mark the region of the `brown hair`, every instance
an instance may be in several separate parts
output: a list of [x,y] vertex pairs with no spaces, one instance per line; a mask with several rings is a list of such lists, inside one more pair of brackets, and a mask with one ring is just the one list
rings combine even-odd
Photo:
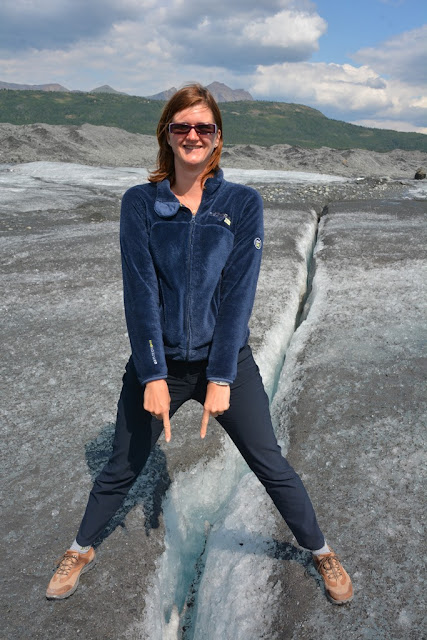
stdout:
[[[149,175],[148,180],[151,182],[159,182],[167,177],[172,185],[175,177],[174,154],[168,142],[168,126],[173,120],[174,115],[178,112],[201,103],[205,105],[212,111],[215,123],[222,132],[222,119],[220,110],[214,98],[208,89],[197,83],[185,86],[176,92],[169,100],[165,106],[161,115],[157,128],[157,138],[159,146],[159,150],[157,156],[157,168]],[[202,187],[207,178],[215,173],[219,168],[219,163],[223,145],[222,134],[218,140],[218,145],[214,150],[204,171],[201,177]]]

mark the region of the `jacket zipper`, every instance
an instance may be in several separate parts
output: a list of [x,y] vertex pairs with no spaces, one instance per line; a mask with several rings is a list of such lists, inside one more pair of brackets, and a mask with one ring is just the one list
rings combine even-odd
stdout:
[[191,290],[191,271],[192,263],[193,243],[195,224],[195,215],[191,214],[190,228],[189,245],[189,254],[187,266],[187,284],[188,282],[186,313],[186,333],[187,337],[186,360],[189,361],[190,343],[190,312]]

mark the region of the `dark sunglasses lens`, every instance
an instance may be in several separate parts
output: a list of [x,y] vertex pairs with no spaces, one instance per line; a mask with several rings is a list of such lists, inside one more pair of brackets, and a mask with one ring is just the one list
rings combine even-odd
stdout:
[[191,130],[191,126],[187,124],[183,123],[171,123],[169,126],[169,132],[175,134],[187,134]]
[[169,132],[173,134],[188,134],[193,127],[199,135],[211,135],[217,133],[217,125],[208,123],[207,124],[201,123],[194,126],[190,125],[186,123],[170,123],[169,126]]
[[195,128],[196,132],[201,135],[207,135],[216,133],[216,125],[214,124],[199,124],[195,126]]

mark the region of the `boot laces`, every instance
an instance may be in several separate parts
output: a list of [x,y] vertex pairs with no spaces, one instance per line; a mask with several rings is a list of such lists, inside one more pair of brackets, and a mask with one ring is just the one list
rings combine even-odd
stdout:
[[78,562],[78,556],[65,553],[59,560],[57,566],[58,566],[57,573],[63,575],[68,575],[73,566]]
[[329,580],[333,579],[338,580],[342,577],[342,566],[339,559],[337,555],[327,556],[320,561],[318,566],[319,570],[324,572]]

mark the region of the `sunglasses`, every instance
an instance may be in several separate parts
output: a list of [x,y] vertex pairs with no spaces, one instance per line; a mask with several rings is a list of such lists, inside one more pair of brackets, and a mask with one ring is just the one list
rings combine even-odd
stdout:
[[216,124],[206,123],[199,123],[195,125],[184,123],[170,123],[168,126],[169,133],[174,134],[181,135],[188,134],[193,128],[197,134],[202,136],[207,135],[212,135],[217,133],[218,128]]

